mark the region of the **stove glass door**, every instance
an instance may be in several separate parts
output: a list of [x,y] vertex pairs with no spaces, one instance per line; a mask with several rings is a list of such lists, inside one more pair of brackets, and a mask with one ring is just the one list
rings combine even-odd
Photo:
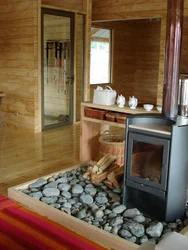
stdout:
[[169,147],[170,143],[169,140],[144,135],[130,132],[128,139],[128,156],[127,173],[128,179],[154,187],[164,190],[166,189],[166,185],[168,166]]

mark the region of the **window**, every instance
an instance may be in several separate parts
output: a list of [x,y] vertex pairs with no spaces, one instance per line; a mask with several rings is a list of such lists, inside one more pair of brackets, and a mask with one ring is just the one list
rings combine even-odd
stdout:
[[111,50],[112,52],[111,45],[111,37],[112,31],[108,29],[93,28],[92,26],[91,31],[91,45],[90,66],[90,84],[107,84],[111,83]]

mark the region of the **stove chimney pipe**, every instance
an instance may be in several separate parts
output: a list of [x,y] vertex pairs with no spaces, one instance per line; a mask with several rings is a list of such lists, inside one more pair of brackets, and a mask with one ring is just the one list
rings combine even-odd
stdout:
[[184,0],[168,0],[167,9],[167,16],[166,39],[166,49],[165,53],[164,72],[163,98],[162,113],[165,117],[173,119],[177,117],[178,111],[178,94],[179,72],[180,57],[181,45],[181,41],[183,21],[183,10]]

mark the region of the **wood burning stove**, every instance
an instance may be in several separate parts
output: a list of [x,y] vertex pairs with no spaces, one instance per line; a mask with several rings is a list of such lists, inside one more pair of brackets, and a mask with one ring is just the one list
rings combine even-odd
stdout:
[[184,0],[167,0],[167,21],[165,55],[164,72],[162,116],[142,115],[131,116],[127,118],[126,135],[125,160],[123,203],[128,207],[136,207],[153,218],[168,221],[172,221],[178,218],[182,218],[184,214],[185,208],[187,185],[188,153],[187,154],[188,144],[188,120],[185,118],[177,118],[178,108],[178,91],[179,65],[181,45],[181,38],[183,18],[183,10]]
[[188,155],[187,151],[188,147],[188,119],[180,117],[175,121],[164,117],[160,115],[147,115],[132,115],[127,118],[126,131],[125,163],[124,180],[123,203],[129,208],[133,208],[135,207],[141,210],[144,214],[156,219],[168,221],[183,217],[185,209],[188,172]]

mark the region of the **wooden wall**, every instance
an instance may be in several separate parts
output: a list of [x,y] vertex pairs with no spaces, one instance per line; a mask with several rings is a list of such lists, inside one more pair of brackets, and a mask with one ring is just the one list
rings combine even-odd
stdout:
[[[163,88],[164,72],[164,56],[165,50],[166,28],[166,21],[167,1],[161,0],[156,1],[152,0],[148,1],[148,0],[139,1],[135,4],[135,0],[126,0],[118,1],[114,0],[110,1],[106,0],[101,1],[99,0],[93,0],[92,5],[92,21],[94,22],[98,21],[102,22],[120,20],[134,20],[152,18],[161,18],[160,41],[160,47],[159,52],[160,54],[159,59],[158,82],[157,91],[157,95],[155,99],[158,105],[162,103]],[[188,37],[187,21],[188,13],[188,0],[184,0],[184,21],[183,38],[181,59],[180,72],[184,73],[188,71],[187,53],[188,49],[187,41]],[[140,95],[143,95],[142,89],[140,89]],[[154,85],[154,92],[156,88]]]
[[[138,98],[139,104],[148,103],[146,102],[156,104],[157,98],[158,75],[159,63],[160,41],[160,20],[143,20],[121,21],[117,21],[98,23],[94,23],[95,26],[101,26],[107,28],[112,29],[113,33],[113,71],[112,88],[116,90],[118,94],[121,94],[125,96],[127,101],[129,98],[129,96],[135,96]],[[94,91],[93,90],[97,85],[91,85],[91,97]]]
[[47,5],[60,8],[66,9],[73,12],[86,12],[86,9],[87,5],[85,0],[41,0],[41,1],[43,5]]
[[[40,23],[41,1],[42,1],[43,7],[53,8],[82,14],[86,15],[86,20],[87,30],[90,30],[91,12],[91,0],[28,0],[0,0],[0,49],[1,53],[0,64],[0,90],[2,90],[6,93],[6,97],[2,99],[1,111],[1,115],[3,118],[4,125],[17,129],[24,129],[36,132],[41,131],[41,50],[41,28]],[[89,33],[86,33],[85,44],[87,48],[85,48],[86,54],[85,60],[89,54]],[[88,77],[86,73],[84,80],[87,81]],[[88,62],[86,62],[84,67],[88,66]],[[13,114],[18,112],[18,117]]]
[[[2,99],[1,114],[2,115],[4,124],[15,128],[19,127],[29,129],[33,131],[38,129],[39,122],[35,122],[39,120],[38,93],[38,20],[38,0],[27,0],[23,1],[15,0],[8,1],[2,0],[0,3],[0,49],[1,53],[0,62],[0,89],[6,93],[6,97]],[[18,116],[13,115],[18,111]]]
[[76,60],[75,65],[76,70],[75,87],[75,119],[76,121],[80,121],[80,115],[81,107],[80,105],[82,101],[83,91],[83,80],[84,82],[83,73],[83,68],[84,62],[83,58],[84,40],[84,24],[85,20],[84,15],[78,14],[76,16],[76,21],[77,27],[75,32],[76,32],[75,36],[76,35],[75,39],[76,41],[75,56]]

